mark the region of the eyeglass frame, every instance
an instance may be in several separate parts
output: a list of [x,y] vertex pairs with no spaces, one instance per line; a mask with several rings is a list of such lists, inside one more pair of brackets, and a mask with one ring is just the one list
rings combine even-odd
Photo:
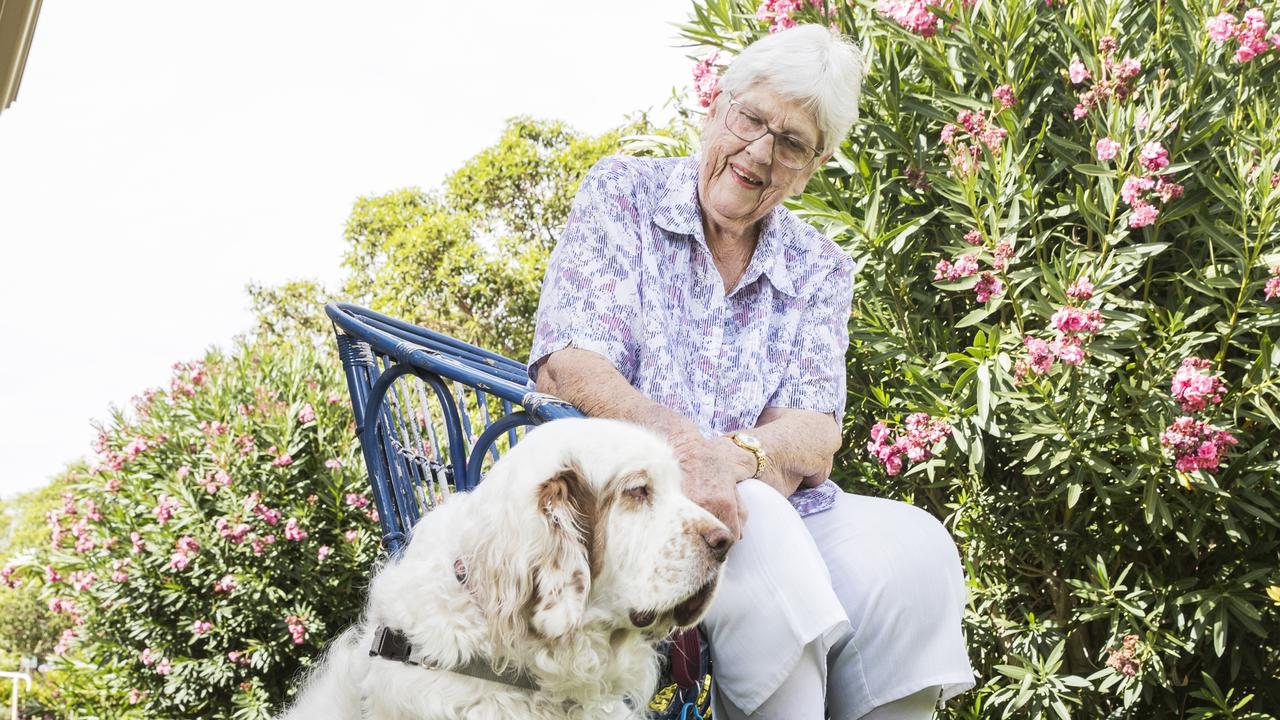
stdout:
[[[734,99],[729,95],[730,99],[729,106],[726,110],[724,118],[724,128],[738,139],[748,143],[752,143],[767,135],[773,135],[773,140],[771,151],[771,158],[776,159],[785,167],[792,170],[803,170],[817,158],[821,156],[821,152],[807,143],[791,134],[772,129],[759,112],[739,100]],[[765,129],[762,134],[754,138],[745,138],[732,130],[728,124],[728,118],[733,109],[736,104],[740,109],[745,109],[763,125]],[[812,156],[799,167],[792,167],[776,156],[776,152],[779,136],[784,136],[810,150]]]

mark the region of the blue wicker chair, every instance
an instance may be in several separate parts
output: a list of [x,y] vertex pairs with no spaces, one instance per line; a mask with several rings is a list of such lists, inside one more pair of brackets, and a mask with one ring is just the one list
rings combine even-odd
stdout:
[[[522,437],[526,427],[561,418],[582,416],[578,410],[562,400],[530,390],[526,365],[436,332],[350,304],[330,302],[325,309],[334,326],[359,437],[381,525],[383,549],[393,558],[402,552],[417,521],[452,492],[471,490],[481,481],[487,468]],[[691,720],[709,716],[709,660],[693,632],[667,645],[675,673],[650,704],[649,717],[655,720]]]

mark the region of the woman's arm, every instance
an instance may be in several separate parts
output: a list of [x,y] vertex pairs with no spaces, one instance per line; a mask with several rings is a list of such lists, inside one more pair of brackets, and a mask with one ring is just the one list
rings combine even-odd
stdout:
[[678,413],[651,400],[630,385],[608,359],[592,351],[569,347],[554,352],[547,356],[537,371],[537,389],[567,401],[589,416],[626,420],[648,428],[667,438],[674,448],[685,475],[684,489],[687,496],[724,522],[735,538],[741,537],[741,527],[745,519],[745,509],[738,501],[735,483],[753,474],[756,466],[754,455],[736,445],[725,436],[704,437],[695,424]]
[[[839,426],[831,414],[799,409],[768,407],[762,413],[755,428],[748,432],[759,439],[770,460],[759,479],[776,488],[783,496],[789,496],[800,487],[814,487],[825,481],[831,472],[834,454],[839,449],[842,440]],[[740,449],[743,454],[752,455],[749,451]]]

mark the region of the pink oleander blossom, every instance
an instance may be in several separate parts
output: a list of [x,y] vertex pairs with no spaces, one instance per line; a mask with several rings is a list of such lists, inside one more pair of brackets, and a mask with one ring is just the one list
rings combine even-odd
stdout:
[[1051,319],[1051,323],[1056,330],[1063,334],[1074,334],[1078,333],[1097,334],[1106,322],[1098,309],[1086,309],[1069,306],[1064,306],[1054,313]]
[[333,470],[341,469],[343,466],[342,460],[335,458],[331,458],[326,460],[324,464],[326,468]]
[[286,521],[284,532],[284,536],[286,540],[296,542],[304,540],[308,537],[308,533],[300,528],[298,520],[294,518],[291,518]]
[[719,72],[716,65],[720,58],[720,51],[714,51],[693,66],[694,90],[700,106],[704,108],[709,107],[717,89],[720,78]]
[[1000,241],[996,246],[993,252],[993,268],[998,271],[1005,270],[1009,262],[1014,256],[1014,250],[1012,244],[1007,241]]
[[1123,644],[1120,649],[1108,648],[1108,657],[1106,665],[1119,673],[1128,677],[1135,677],[1141,666],[1141,661],[1138,656],[1137,644],[1139,638],[1135,635],[1126,635],[1123,640]]
[[1109,161],[1114,159],[1117,155],[1120,147],[1119,143],[1110,138],[1101,138],[1096,142],[1095,146],[1097,157],[1099,161]]
[[74,629],[67,629],[60,635],[59,640],[53,649],[53,653],[60,656],[65,655],[70,648],[74,643],[78,636]]
[[345,495],[345,503],[349,506],[355,508],[363,508],[370,504],[367,497],[354,493],[349,493]]
[[949,436],[952,430],[950,425],[942,421],[933,419],[927,413],[915,413],[907,416],[903,427],[895,438],[891,429],[883,422],[877,423],[872,429],[867,449],[886,469],[887,475],[897,475],[902,471],[907,461],[913,464],[918,463],[933,457],[935,447]]
[[1169,451],[1173,458],[1177,469],[1182,472],[1192,472],[1198,470],[1213,472],[1220,468],[1224,461],[1230,446],[1237,444],[1237,440],[1232,434],[1186,415],[1178,418],[1161,433],[1160,438],[1161,445]]
[[1271,268],[1271,276],[1267,281],[1264,288],[1264,297],[1268,301],[1280,296],[1280,265],[1276,265]]
[[1003,110],[1015,106],[1018,101],[1012,86],[1007,83],[996,88],[993,92],[993,97],[996,102],[999,109]]
[[1070,81],[1073,85],[1078,85],[1084,82],[1090,78],[1091,74],[1080,59],[1077,57],[1072,60],[1068,67],[1068,74]]
[[192,625],[191,629],[194,635],[198,636],[202,636],[208,633],[213,628],[212,623],[204,620],[197,620]]
[[1154,191],[1161,199],[1162,203],[1167,204],[1173,200],[1181,197],[1184,193],[1184,187],[1180,184],[1165,179],[1162,177],[1157,179],[1154,189]]
[[975,229],[972,229],[963,236],[963,240],[970,245],[981,245],[983,242],[983,238],[979,230]]
[[1003,282],[990,272],[983,272],[973,289],[978,302],[985,303],[990,299],[1003,293],[1004,289]]
[[317,551],[317,562],[323,562],[333,553],[333,548],[326,545],[321,545]]
[[316,414],[314,408],[310,403],[306,403],[299,412],[297,419],[300,424],[305,424],[314,422],[316,419]]
[[1145,169],[1151,172],[1157,172],[1165,168],[1169,165],[1169,154],[1166,148],[1158,141],[1152,141],[1145,144],[1140,151],[1140,162]]
[[286,618],[286,624],[294,644],[303,644],[307,630],[304,621],[297,616],[291,615]]
[[1085,358],[1085,354],[1080,337],[1073,335],[1065,335],[1049,343],[1051,351],[1057,359],[1068,365],[1075,366],[1081,365]]
[[1155,187],[1155,180],[1149,177],[1141,176],[1129,176],[1122,185],[1121,192],[1121,196],[1124,202],[1134,207],[1140,203],[1145,203],[1144,194]]
[[343,532],[343,536],[345,541],[349,543],[356,542],[359,538],[359,530],[351,529]]
[[1235,37],[1236,31],[1235,24],[1237,19],[1230,13],[1222,12],[1208,21],[1207,28],[1210,39],[1217,45],[1221,45]]
[[163,526],[171,519],[173,515],[180,507],[176,500],[172,499],[167,494],[161,494],[158,502],[153,512],[159,524]]
[[1066,291],[1067,296],[1075,300],[1086,301],[1093,297],[1094,290],[1094,286],[1087,277],[1081,275]]
[[1211,373],[1212,363],[1208,360],[1192,356],[1185,358],[1175,373],[1171,383],[1171,392],[1184,413],[1196,412],[1204,409],[1210,404],[1220,403],[1227,389],[1226,385],[1218,375]]
[[1133,211],[1129,219],[1128,225],[1132,228],[1138,228],[1150,226],[1155,222],[1159,215],[1159,210],[1155,205],[1145,202],[1140,202],[1134,206]]
[[213,587],[214,593],[229,593],[233,591],[238,587],[238,583],[234,576],[230,575],[225,575],[214,583]]

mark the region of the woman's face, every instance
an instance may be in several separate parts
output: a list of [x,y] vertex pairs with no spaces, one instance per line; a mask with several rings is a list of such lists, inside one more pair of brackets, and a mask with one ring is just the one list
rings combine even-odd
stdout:
[[792,169],[775,160],[773,153],[774,136],[767,133],[752,142],[744,141],[728,130],[725,121],[731,100],[740,103],[742,108],[766,122],[771,130],[791,135],[815,148],[821,143],[816,122],[798,102],[778,96],[766,86],[756,85],[732,98],[721,92],[713,100],[703,129],[699,189],[699,198],[704,217],[718,225],[733,228],[746,228],[761,219],[786,197],[800,193],[821,161],[815,158],[800,170]]

